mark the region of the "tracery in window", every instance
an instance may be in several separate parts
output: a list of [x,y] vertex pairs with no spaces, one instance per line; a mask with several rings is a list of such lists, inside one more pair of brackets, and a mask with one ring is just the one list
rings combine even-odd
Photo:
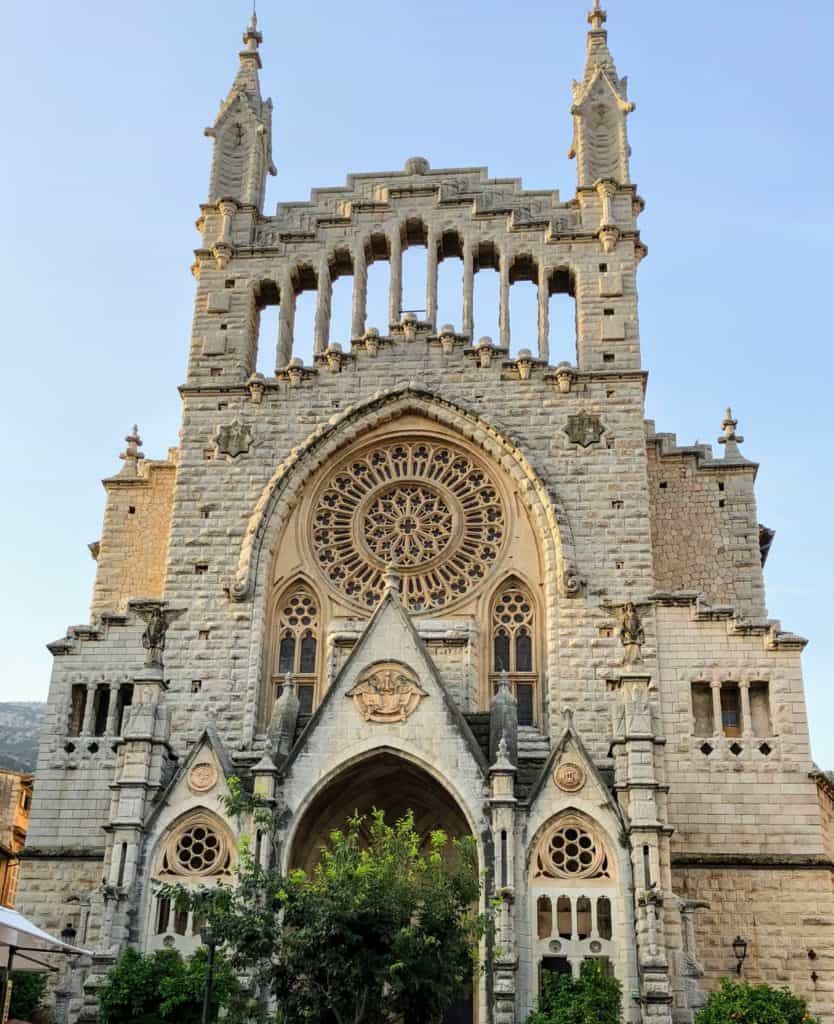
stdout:
[[510,682],[518,703],[518,720],[520,725],[533,725],[536,716],[537,678],[535,660],[534,620],[535,615],[533,602],[528,590],[518,579],[513,577],[507,580],[497,591],[493,602],[491,620],[492,642],[492,687],[494,691],[501,673],[505,671],[509,674]]
[[278,606],[277,623],[277,656],[274,660],[273,675],[274,699],[279,697],[288,674],[295,682],[301,714],[310,714],[313,708],[316,680],[318,645],[319,619],[318,603],[310,588],[303,583],[286,590]]
[[231,869],[231,845],[225,833],[216,827],[208,814],[199,814],[191,817],[176,829],[166,842],[162,853],[161,874],[169,874],[204,878],[228,875]]
[[401,574],[403,602],[413,613],[443,608],[475,590],[496,563],[506,536],[506,509],[497,484],[485,467],[463,449],[446,442],[404,440],[381,442],[346,460],[326,478],[313,503],[310,543],[317,565],[330,586],[362,609],[373,609],[383,595],[385,571],[394,564]]
[[577,815],[563,815],[543,836],[534,855],[533,868],[533,877],[585,879],[596,878],[610,878],[608,856],[604,843],[594,830]]

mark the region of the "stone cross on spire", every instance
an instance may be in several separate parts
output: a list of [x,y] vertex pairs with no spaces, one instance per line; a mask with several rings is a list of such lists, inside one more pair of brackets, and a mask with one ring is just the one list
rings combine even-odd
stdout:
[[738,425],[738,420],[734,418],[730,407],[727,407],[725,415],[721,425],[723,433],[718,439],[718,443],[726,446],[724,455],[725,461],[741,460],[744,461],[744,458],[737,446],[744,441],[744,437],[736,433],[736,429]]
[[140,450],[143,443],[138,431],[138,425],[134,424],[131,433],[125,436],[125,440],[127,444],[126,450],[118,456],[124,463],[119,474],[121,476],[136,476],[138,473],[138,462],[145,459],[145,455]]

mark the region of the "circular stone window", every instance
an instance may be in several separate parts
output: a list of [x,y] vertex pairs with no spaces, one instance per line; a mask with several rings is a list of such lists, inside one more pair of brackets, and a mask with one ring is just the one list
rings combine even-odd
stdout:
[[200,816],[182,825],[171,837],[166,845],[163,858],[163,871],[177,875],[206,876],[224,874],[230,869],[231,853],[229,842],[221,832],[213,827],[207,818]]
[[571,878],[589,878],[607,874],[607,860],[605,848],[596,835],[575,818],[567,818],[549,831],[540,844],[538,856],[538,873],[552,877]]
[[404,441],[381,443],[346,461],[326,479],[314,502],[311,527],[312,551],[325,580],[353,603],[373,609],[383,594],[385,571],[394,566],[402,576],[403,602],[414,612],[439,609],[475,590],[499,557],[506,535],[506,510],[495,480],[467,452],[447,443]]

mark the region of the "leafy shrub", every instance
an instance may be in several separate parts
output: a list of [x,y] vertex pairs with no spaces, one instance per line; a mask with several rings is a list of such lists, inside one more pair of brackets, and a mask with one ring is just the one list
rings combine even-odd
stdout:
[[581,966],[580,976],[577,980],[569,974],[559,974],[544,970],[542,978],[542,991],[537,1009],[528,1017],[527,1024],[622,1024],[622,989],[619,980],[604,974],[597,960],[586,959]]
[[787,988],[777,989],[764,984],[754,985],[728,979],[723,979],[719,990],[711,995],[704,1006],[695,1017],[696,1024],[819,1024],[819,1020],[810,1014],[805,1000],[792,994]]
[[[108,973],[98,992],[100,1024],[199,1024],[207,972],[207,951],[203,947],[185,961],[176,950],[163,950],[150,954],[143,954],[133,949],[126,950]],[[212,1009],[215,1017],[221,1005],[227,1007],[236,1005],[240,998],[240,986],[231,965],[218,952],[215,958]]]
[[9,1016],[13,1019],[29,1020],[34,1011],[42,1004],[45,998],[47,989],[47,975],[25,971],[12,971],[12,991]]

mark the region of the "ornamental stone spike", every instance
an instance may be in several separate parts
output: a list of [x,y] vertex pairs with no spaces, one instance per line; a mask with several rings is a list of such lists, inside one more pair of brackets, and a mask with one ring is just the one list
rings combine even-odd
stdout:
[[738,420],[733,418],[732,409],[728,406],[723,420],[721,425],[723,433],[718,439],[718,443],[725,446],[725,450],[724,457],[725,461],[741,460],[744,458],[739,449],[738,445],[744,442],[744,437],[736,432],[738,424]]
[[118,456],[124,463],[119,474],[121,476],[138,476],[138,462],[146,458],[140,449],[143,443],[139,435],[138,425],[134,424],[130,433],[124,438],[127,443],[126,450]]
[[401,593],[401,588],[402,578],[396,560],[392,560],[389,564],[385,574],[385,593],[391,593],[399,596]]

